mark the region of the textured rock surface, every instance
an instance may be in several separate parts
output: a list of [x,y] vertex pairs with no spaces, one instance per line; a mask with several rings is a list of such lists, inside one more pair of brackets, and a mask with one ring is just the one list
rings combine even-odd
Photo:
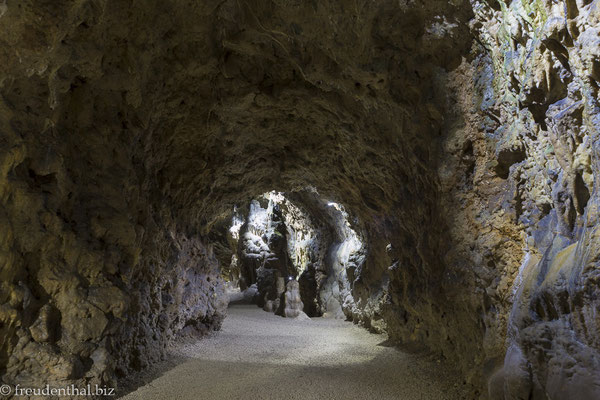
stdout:
[[[179,335],[219,327],[227,297],[216,259],[231,261],[225,245],[213,252],[211,243],[235,206],[270,190],[293,192],[315,219],[339,218],[322,209],[327,202],[343,204],[351,227],[367,247],[337,264],[331,260],[313,268],[315,283],[332,289],[314,307],[330,303],[358,323],[403,342],[421,342],[457,364],[478,393],[495,398],[597,398],[599,384],[598,299],[598,159],[600,52],[598,0],[483,2],[452,1],[302,2],[291,0],[253,1],[7,1],[0,5],[0,293],[0,373],[5,382],[111,382],[160,358],[166,344]],[[347,233],[327,232],[338,246],[328,251],[347,254]],[[314,186],[325,203],[311,201],[304,188]]]
[[286,284],[285,299],[285,304],[283,314],[286,318],[305,318],[307,317],[303,310],[304,308],[300,295],[299,285],[296,280],[291,280]]
[[[486,331],[507,332],[506,352],[497,340],[486,340],[483,348],[489,359],[495,353],[502,355],[500,362],[504,366],[489,380],[492,398],[579,398],[592,399],[600,396],[598,343],[593,337],[599,322],[589,310],[598,308],[595,254],[599,245],[595,236],[598,202],[596,193],[597,151],[600,116],[598,106],[598,52],[600,48],[597,1],[567,1],[563,2],[525,2],[473,4],[477,15],[471,25],[488,51],[486,58],[477,60],[474,78],[487,86],[490,93],[474,100],[480,111],[478,116],[465,124],[468,140],[458,139],[452,146],[471,146],[475,163],[471,159],[474,190],[486,195],[474,197],[469,194],[472,215],[479,216],[470,220],[480,234],[475,248],[470,248],[471,258],[487,268],[474,269],[485,291],[483,309]],[[490,165],[498,176],[490,179],[484,165]]]

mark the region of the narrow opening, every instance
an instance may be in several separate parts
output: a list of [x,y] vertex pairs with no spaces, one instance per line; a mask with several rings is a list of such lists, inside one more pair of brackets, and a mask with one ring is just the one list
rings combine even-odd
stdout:
[[222,275],[227,283],[230,305],[243,304],[254,304],[266,311],[285,317],[313,317],[330,316],[340,318],[351,315],[353,304],[345,299],[351,298],[352,282],[355,270],[361,267],[366,255],[366,249],[361,235],[351,226],[349,214],[341,204],[321,198],[317,195],[301,196],[274,191],[270,191],[251,200],[246,204],[234,207],[225,239],[229,252],[229,262],[222,265]]

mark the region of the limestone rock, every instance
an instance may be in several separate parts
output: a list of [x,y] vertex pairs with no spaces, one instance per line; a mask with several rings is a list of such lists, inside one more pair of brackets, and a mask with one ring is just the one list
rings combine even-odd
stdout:
[[300,316],[305,316],[303,309],[304,307],[301,300],[299,290],[299,283],[295,280],[291,280],[286,284],[285,299],[285,304],[284,308],[283,315],[288,318],[296,318]]

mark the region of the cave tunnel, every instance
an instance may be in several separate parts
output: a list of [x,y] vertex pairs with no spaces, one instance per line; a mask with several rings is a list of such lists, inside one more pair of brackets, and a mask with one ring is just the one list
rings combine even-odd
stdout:
[[[272,191],[264,194],[243,207],[234,207],[229,228],[213,229],[214,235],[209,238],[220,266],[220,271],[229,292],[229,304],[244,303],[255,304],[267,311],[291,318],[331,316],[351,319],[353,310],[357,311],[351,291],[351,283],[365,264],[367,250],[361,235],[354,230],[349,216],[342,205],[322,199],[315,188],[308,188],[302,192],[289,194]],[[294,298],[293,303],[286,299],[286,295]]]
[[600,0],[454,0],[308,1],[286,0],[0,0],[0,395],[4,398],[259,399],[600,399],[599,245],[595,178],[599,165]]

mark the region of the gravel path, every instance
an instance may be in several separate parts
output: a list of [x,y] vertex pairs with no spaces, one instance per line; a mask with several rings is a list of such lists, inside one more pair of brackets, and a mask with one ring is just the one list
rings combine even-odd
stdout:
[[230,309],[221,331],[195,343],[182,346],[178,351],[178,361],[157,366],[150,382],[121,398],[129,400],[187,399],[191,400],[284,399],[338,399],[342,400],[361,399],[462,399],[466,397],[455,376],[425,353],[407,353],[392,347],[385,347],[386,336],[372,334],[361,328],[344,321],[318,318],[307,321],[285,319],[263,311],[255,306],[235,306]]

